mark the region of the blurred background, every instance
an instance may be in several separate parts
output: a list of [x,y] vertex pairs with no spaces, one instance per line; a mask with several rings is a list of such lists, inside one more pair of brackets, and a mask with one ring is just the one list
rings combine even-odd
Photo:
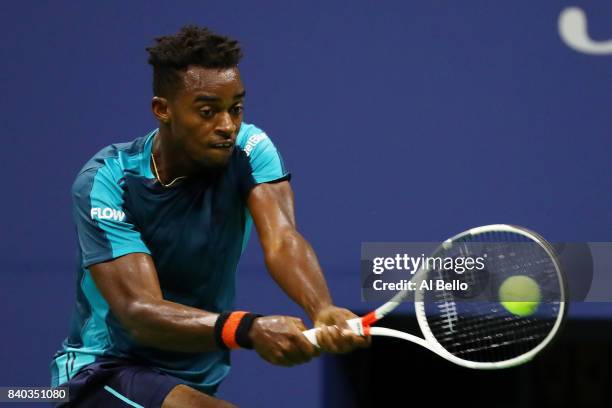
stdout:
[[[76,249],[69,190],[77,171],[97,150],[113,142],[131,141],[157,127],[150,112],[151,74],[145,50],[156,36],[174,33],[186,23],[200,24],[241,41],[245,56],[240,67],[247,90],[245,121],[263,128],[275,142],[292,174],[299,228],[318,253],[336,303],[363,312],[376,305],[361,302],[359,278],[360,244],[367,241],[438,241],[475,225],[510,222],[536,230],[552,242],[612,241],[612,137],[612,3],[596,1],[354,1],[237,1],[229,2],[189,1],[78,2],[6,1],[0,7],[3,148],[0,152],[2,182],[0,254],[2,258],[0,293],[2,328],[0,386],[48,386],[50,358],[66,335],[73,301]],[[507,406],[560,406],[608,406],[608,393],[612,313],[611,303],[572,304],[568,327],[554,361],[567,361],[564,366],[529,365],[519,371],[486,377],[501,383],[511,381],[518,399],[508,399]],[[378,344],[369,352],[341,358],[323,358],[304,366],[287,369],[266,364],[253,353],[239,351],[233,354],[234,368],[218,395],[244,407],[332,407],[365,405],[372,395],[359,395],[356,390],[374,379],[349,376],[365,369],[381,349]],[[268,277],[255,235],[239,267],[238,306],[262,313],[303,315]],[[403,345],[398,351],[416,372],[407,374],[402,384],[418,387],[417,379],[448,373],[457,378],[469,375],[410,345]],[[547,386],[556,389],[557,405],[539,391]],[[555,383],[551,376],[568,374]]]

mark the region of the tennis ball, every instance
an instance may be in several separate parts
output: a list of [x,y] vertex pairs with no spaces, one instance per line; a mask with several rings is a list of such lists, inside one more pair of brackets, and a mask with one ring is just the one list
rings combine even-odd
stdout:
[[523,317],[528,316],[534,313],[538,307],[541,297],[539,285],[534,279],[524,275],[516,275],[508,278],[502,283],[499,289],[499,296],[500,302],[505,309],[515,315]]

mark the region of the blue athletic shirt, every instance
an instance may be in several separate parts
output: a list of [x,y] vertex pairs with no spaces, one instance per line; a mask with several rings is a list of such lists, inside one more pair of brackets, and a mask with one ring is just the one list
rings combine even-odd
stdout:
[[111,356],[135,359],[181,379],[188,385],[212,395],[230,370],[229,351],[194,353],[165,351],[137,344],[120,324],[94,283],[88,267],[132,253],[149,253],[154,261],[164,299],[170,301],[213,312],[232,310],[235,294],[235,273],[239,259],[249,236],[252,222],[246,206],[247,193],[257,184],[285,180],[290,177],[276,148],[266,134],[255,126],[243,123],[237,136],[236,145],[226,168],[215,177],[186,179],[169,188],[162,187],[150,170],[152,144],[158,129],[129,143],[114,144],[101,150],[83,167],[72,186],[73,212],[78,240],[78,259],[75,306],[72,317],[70,333],[51,362],[52,385],[57,386],[66,382],[85,366],[95,361],[97,356]]

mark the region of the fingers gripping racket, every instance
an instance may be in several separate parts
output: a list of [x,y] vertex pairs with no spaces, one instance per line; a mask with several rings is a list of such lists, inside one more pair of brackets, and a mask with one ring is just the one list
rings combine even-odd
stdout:
[[[473,255],[476,248],[487,258],[485,270],[456,275],[478,290],[480,297],[470,299],[455,290],[418,290],[422,281],[446,278],[453,272],[434,265],[424,265],[410,279],[415,282],[416,290],[398,292],[386,303],[363,317],[349,320],[348,325],[356,334],[392,337],[415,343],[458,365],[476,369],[500,369],[514,366],[527,362],[547,346],[557,333],[566,314],[567,289],[563,272],[552,246],[536,233],[522,227],[500,224],[473,228],[446,240],[431,256],[442,258]],[[536,283],[541,296],[534,312],[526,315],[512,313],[503,306],[498,296],[501,283],[514,276],[525,276]],[[415,302],[415,312],[423,338],[396,330],[372,326],[413,295]],[[316,346],[316,328],[305,331],[305,336]]]

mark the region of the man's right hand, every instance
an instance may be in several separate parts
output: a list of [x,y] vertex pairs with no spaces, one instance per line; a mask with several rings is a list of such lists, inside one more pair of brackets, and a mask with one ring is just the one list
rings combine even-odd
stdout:
[[302,333],[307,328],[299,318],[284,316],[266,316],[255,319],[249,333],[254,348],[263,359],[275,365],[287,366],[291,366],[308,362],[311,358],[319,355],[320,351],[311,344]]

